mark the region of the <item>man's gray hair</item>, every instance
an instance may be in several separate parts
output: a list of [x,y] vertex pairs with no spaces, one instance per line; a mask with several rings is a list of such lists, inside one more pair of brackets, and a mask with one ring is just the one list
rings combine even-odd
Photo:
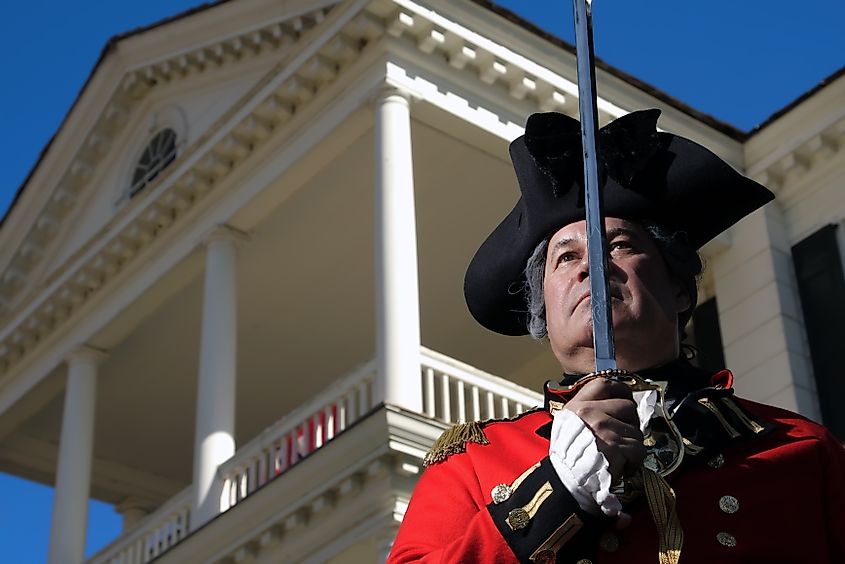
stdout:
[[525,281],[527,307],[528,313],[527,328],[533,339],[540,340],[547,336],[547,329],[545,312],[544,279],[546,256],[550,238],[546,238],[537,246],[527,261],[525,272],[526,283]]
[[[642,225],[655,242],[671,274],[677,278],[686,289],[690,297],[691,307],[679,315],[679,333],[683,336],[685,327],[693,312],[697,299],[697,282],[703,266],[699,255],[687,242],[685,234],[678,232],[673,233],[659,225],[650,222]],[[537,245],[526,263],[525,274],[525,292],[528,317],[527,328],[530,335],[537,340],[545,338],[548,334],[545,313],[544,280],[546,257],[550,238],[547,238]]]

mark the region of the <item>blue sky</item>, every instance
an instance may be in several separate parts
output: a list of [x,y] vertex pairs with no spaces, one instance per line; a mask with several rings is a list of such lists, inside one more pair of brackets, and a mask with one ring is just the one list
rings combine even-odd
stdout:
[[[648,2],[594,0],[594,18],[596,53],[605,61],[704,112],[747,131],[845,65],[844,0],[805,0],[799,3],[782,0],[652,0]],[[4,107],[2,165],[0,169],[0,213],[4,213],[12,198],[66,114],[93,67],[109,37],[202,4],[194,0],[159,0],[129,1],[83,0],[76,2],[50,0],[39,2],[11,2],[4,6],[4,17],[0,19],[0,65],[5,75],[0,94],[0,107]],[[0,507],[0,543],[9,562],[21,564],[45,561],[52,495],[51,488],[0,474],[4,501]],[[547,30],[572,42],[572,9],[570,0],[510,0],[500,3]],[[119,534],[119,519],[109,506],[95,502],[91,504],[87,551],[89,555]]]

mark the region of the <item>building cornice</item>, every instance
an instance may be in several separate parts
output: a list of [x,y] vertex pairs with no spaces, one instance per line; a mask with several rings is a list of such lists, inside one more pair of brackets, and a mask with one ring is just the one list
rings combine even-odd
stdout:
[[845,147],[845,115],[796,140],[792,143],[783,145],[750,167],[747,172],[753,178],[769,188],[782,198],[788,198],[790,186],[795,184],[834,158]]

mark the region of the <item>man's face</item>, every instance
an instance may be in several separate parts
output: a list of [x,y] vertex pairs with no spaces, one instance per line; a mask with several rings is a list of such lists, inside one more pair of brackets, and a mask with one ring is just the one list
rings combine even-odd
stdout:
[[[653,239],[637,223],[617,218],[607,218],[605,222],[609,254],[608,265],[615,345],[618,367],[633,371],[665,363],[675,359],[679,349],[677,324],[678,314],[689,307],[689,298],[685,290],[670,274]],[[551,237],[546,257],[544,288],[548,332],[552,350],[566,372],[585,373],[594,370],[590,289],[585,220],[565,226]]]

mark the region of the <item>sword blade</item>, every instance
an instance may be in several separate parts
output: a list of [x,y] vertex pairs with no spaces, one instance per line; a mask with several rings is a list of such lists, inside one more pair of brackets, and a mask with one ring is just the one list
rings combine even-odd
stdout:
[[597,138],[598,125],[595,86],[595,72],[591,6],[591,0],[573,0],[576,35],[577,72],[585,186],[586,227],[587,233],[593,336],[596,371],[616,368],[612,321],[612,309],[607,272],[607,245],[598,179]]

